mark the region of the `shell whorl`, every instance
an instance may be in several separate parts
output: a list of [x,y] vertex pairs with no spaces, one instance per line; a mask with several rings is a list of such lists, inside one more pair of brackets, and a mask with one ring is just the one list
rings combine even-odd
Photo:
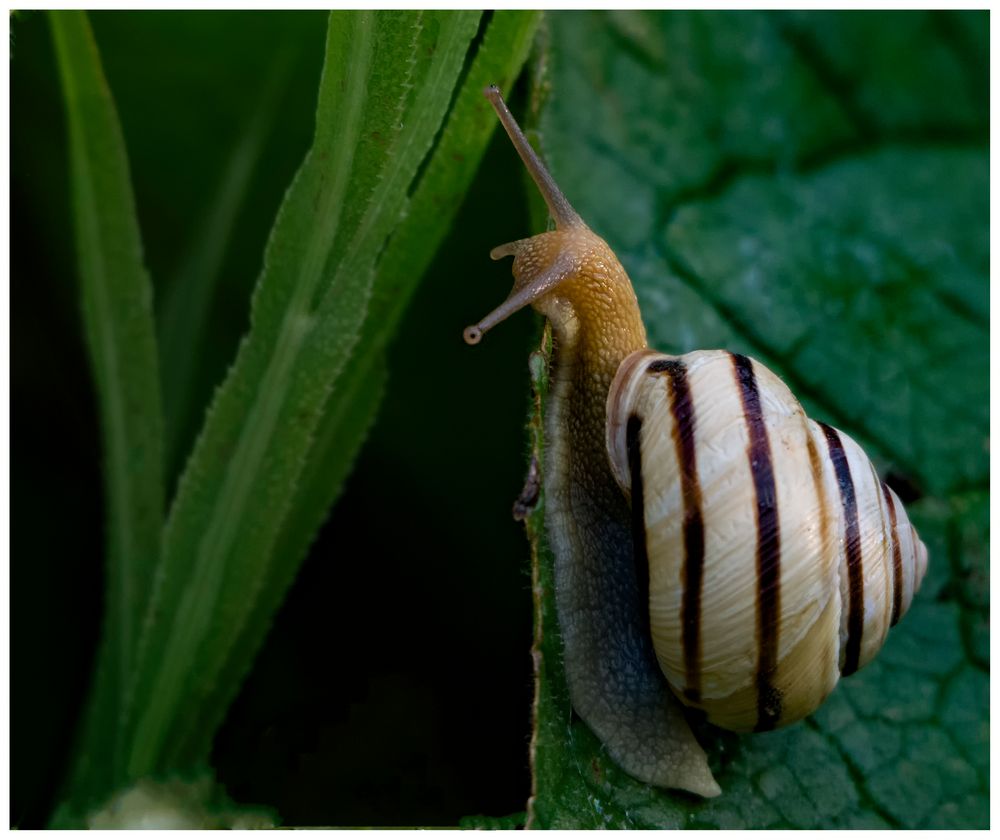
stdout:
[[846,434],[810,419],[782,381],[757,361],[723,351],[700,351],[674,357],[647,350],[634,353],[623,362],[607,396],[607,444],[613,471],[624,492],[644,507],[639,526],[649,560],[649,609],[654,648],[669,685],[681,701],[704,710],[713,723],[736,731],[767,730],[798,720],[816,709],[840,679],[866,664],[881,647],[890,627],[906,612],[926,570],[927,554],[895,493],[879,480],[863,450]]

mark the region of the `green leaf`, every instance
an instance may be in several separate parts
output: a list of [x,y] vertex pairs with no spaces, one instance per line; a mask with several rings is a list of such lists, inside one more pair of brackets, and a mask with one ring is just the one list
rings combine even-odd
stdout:
[[182,478],[165,527],[163,560],[143,639],[141,665],[136,679],[128,765],[129,775],[136,778],[176,762],[204,759],[205,743],[197,743],[198,754],[177,755],[205,714],[217,719],[218,709],[209,707],[220,680],[242,658],[246,664],[255,651],[239,645],[275,563],[297,563],[300,558],[278,556],[275,548],[328,399],[356,344],[366,312],[376,258],[399,219],[403,198],[436,132],[476,24],[474,13],[439,17],[417,13],[332,13],[313,145],[280,210],[266,251],[264,271],[253,298],[250,330],[227,377],[217,393]]
[[257,107],[248,124],[239,134],[193,239],[189,244],[172,281],[167,284],[164,299],[158,310],[159,337],[163,361],[162,370],[165,417],[166,461],[171,475],[176,474],[176,466],[182,455],[183,436],[194,412],[193,372],[203,356],[209,323],[209,312],[221,275],[223,260],[230,244],[237,218],[247,197],[268,136],[273,129],[279,100],[288,76],[290,59],[288,52],[278,52],[266,85],[261,92]]
[[[230,655],[202,703],[203,711],[198,719],[189,721],[185,735],[169,745],[166,760],[174,766],[200,760],[208,754],[214,735],[248,672],[253,660],[271,626],[272,617],[281,604],[316,529],[349,473],[373,420],[383,393],[386,375],[383,359],[372,357],[370,366],[357,365],[354,358],[338,380],[335,396],[330,399],[299,483],[301,487],[313,488],[313,500],[304,500],[301,488],[283,526],[273,555],[281,561],[271,563],[250,615],[245,618],[240,636],[232,648],[241,655]],[[319,508],[329,498],[328,505]]]
[[[698,731],[724,793],[712,801],[654,789],[631,780],[611,763],[586,725],[571,717],[561,659],[541,503],[528,519],[535,565],[537,694],[533,755],[535,787],[528,820],[538,827],[985,827],[988,823],[988,263],[988,16],[981,13],[796,14],[615,12],[550,15],[549,99],[541,113],[542,146],[558,182],[586,221],[614,247],[634,282],[653,346],[672,353],[723,346],[758,358],[785,379],[812,417],[833,423],[861,441],[881,472],[903,477],[923,495],[907,507],[930,552],[930,569],[914,605],[873,663],[844,681],[811,719],[773,733],[737,737],[706,726]],[[535,452],[541,458],[540,420],[546,385],[543,371],[536,371]]]
[[85,336],[101,414],[107,520],[107,601],[96,679],[89,702],[72,786],[80,793],[102,789],[120,775],[121,766],[113,760],[119,751],[122,702],[136,658],[136,643],[143,609],[148,600],[158,553],[164,506],[162,428],[151,284],[143,263],[142,248],[121,128],[87,17],[83,12],[53,12],[50,18],[67,111],[72,189],[72,214],[75,230]]
[[[408,201],[405,219],[390,239],[377,267],[369,310],[357,349],[343,377],[366,391],[377,389],[385,350],[418,283],[452,223],[497,123],[480,91],[490,82],[512,83],[525,60],[541,13],[496,11],[489,24],[428,163]],[[297,555],[303,553],[339,490],[340,482],[329,481],[329,476],[343,476],[357,449],[329,443],[344,436],[339,424],[361,424],[361,417],[340,412],[331,404],[325,414],[310,465],[300,485],[294,518],[286,524],[284,540],[288,554]],[[369,393],[364,400],[370,405],[369,423],[377,408],[379,398]]]
[[[325,407],[274,552],[285,561],[272,564],[268,578],[262,586],[253,617],[247,620],[237,649],[256,651],[314,536],[341,489],[376,414],[386,378],[384,354],[408,302],[442,238],[446,234],[497,123],[480,92],[490,81],[512,82],[524,62],[541,13],[499,11],[491,19],[427,163],[404,206],[405,217],[388,242],[377,266],[367,317],[357,347],[339,379]],[[176,743],[174,755],[201,755],[248,668],[249,657],[233,657],[205,706],[209,710],[185,743]],[[451,65],[467,48],[475,21],[470,17],[457,29],[452,14],[437,15],[446,26],[441,33],[439,51],[452,51]],[[443,86],[428,82],[422,96],[434,99],[437,110],[447,103]],[[415,100],[411,107],[415,113],[428,114],[425,101]]]
[[492,109],[482,95],[483,88],[493,83],[506,87],[513,85],[527,56],[542,13],[499,10],[494,13],[459,92],[434,152],[410,200],[406,219],[391,239],[379,263],[370,312],[362,337],[362,348],[384,346],[393,334],[417,284],[452,224],[497,124]]

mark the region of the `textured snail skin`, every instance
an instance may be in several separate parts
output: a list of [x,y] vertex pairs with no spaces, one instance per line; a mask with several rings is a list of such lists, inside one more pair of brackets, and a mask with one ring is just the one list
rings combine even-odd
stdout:
[[612,757],[631,775],[662,787],[682,787],[708,797],[720,793],[701,750],[670,694],[653,652],[633,554],[629,507],[612,475],[606,449],[605,397],[620,363],[633,350],[645,346],[645,333],[634,292],[625,272],[605,242],[583,226],[546,233],[523,242],[514,260],[515,291],[570,254],[573,268],[554,292],[538,299],[533,305],[551,320],[554,346],[545,429],[544,483],[546,503],[546,531],[554,557],[555,591],[568,685],[574,708],[596,733]]
[[839,679],[867,662],[908,607],[926,569],[926,553],[895,494],[879,481],[869,460],[849,437],[809,419],[780,379],[754,360],[721,351],[699,351],[675,358],[649,350],[633,285],[612,251],[576,214],[523,136],[495,87],[487,95],[547,203],[557,229],[493,249],[492,258],[513,257],[514,286],[506,302],[464,333],[467,343],[476,344],[487,330],[529,303],[551,321],[553,337],[543,470],[547,535],[554,557],[555,595],[572,706],[623,770],[641,781],[711,797],[721,792],[683,715],[681,702],[704,710],[715,724],[738,731],[771,729],[801,718],[817,708]]

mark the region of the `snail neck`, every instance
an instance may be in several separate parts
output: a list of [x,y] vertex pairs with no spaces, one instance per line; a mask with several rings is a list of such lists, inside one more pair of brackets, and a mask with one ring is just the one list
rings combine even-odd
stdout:
[[[561,419],[572,427],[571,438],[575,454],[595,458],[602,474],[607,462],[605,441],[606,405],[608,391],[620,364],[631,352],[647,347],[646,335],[635,293],[625,270],[603,239],[582,227],[554,231],[533,238],[532,243],[541,250],[558,249],[559,259],[570,266],[564,277],[551,291],[534,302],[534,307],[549,319],[553,330],[555,354],[552,379],[562,399],[560,408],[568,413]],[[518,261],[529,255],[522,253]]]
[[[556,260],[568,266],[564,278],[548,293],[535,302],[535,307],[550,320],[557,345],[563,348],[561,363],[571,363],[585,373],[592,389],[602,405],[620,363],[632,352],[646,347],[646,336],[636,296],[627,273],[605,241],[584,226],[554,231],[533,238],[531,244],[544,251],[555,249],[560,256]],[[522,254],[517,262],[523,261],[529,254]]]

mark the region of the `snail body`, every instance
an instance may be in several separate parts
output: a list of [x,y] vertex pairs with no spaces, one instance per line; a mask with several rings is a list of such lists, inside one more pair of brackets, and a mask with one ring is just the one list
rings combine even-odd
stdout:
[[548,204],[557,229],[493,249],[491,258],[513,257],[514,288],[505,302],[464,334],[467,343],[477,343],[485,331],[529,303],[549,319],[554,332],[542,473],[546,497],[546,533],[554,556],[555,592],[568,686],[573,706],[625,772],[645,782],[711,796],[721,792],[684,716],[682,704],[702,710],[713,724],[736,731],[763,731],[794,722],[816,710],[838,681],[870,661],[910,604],[926,569],[927,555],[898,498],[877,476],[871,462],[848,435],[810,419],[782,381],[757,361],[724,351],[698,351],[675,357],[649,350],[638,303],[627,274],[608,245],[585,225],[552,180],[493,86],[486,94]]

